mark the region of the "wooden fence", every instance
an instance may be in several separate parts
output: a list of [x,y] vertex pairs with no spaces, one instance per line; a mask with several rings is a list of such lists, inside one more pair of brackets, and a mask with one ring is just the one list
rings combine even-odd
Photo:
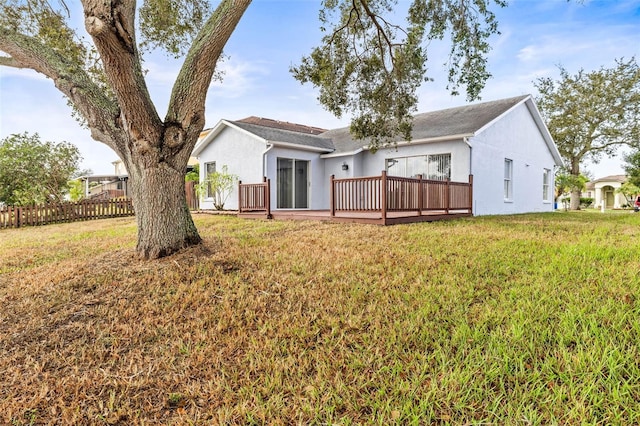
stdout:
[[36,226],[59,223],[128,216],[134,215],[134,211],[132,201],[129,197],[123,199],[101,200],[86,200],[73,203],[73,202],[57,204],[34,205],[17,207],[6,207],[0,210],[0,229],[5,228],[17,228],[25,226]]
[[199,210],[199,196],[196,189],[198,182],[191,181],[187,181],[185,184],[185,192],[187,204],[190,210]]
[[271,218],[270,191],[270,180],[265,177],[262,183],[252,184],[243,184],[240,180],[239,185],[239,201],[238,205],[239,213],[264,213],[267,218]]
[[330,196],[331,216],[335,216],[337,212],[381,212],[382,218],[386,218],[387,212],[415,212],[420,215],[424,212],[433,211],[441,211],[447,215],[451,210],[459,211],[463,210],[471,213],[472,207],[472,185],[473,177],[469,175],[469,182],[458,182],[431,180],[388,176],[384,170],[380,176],[339,179],[331,178]]

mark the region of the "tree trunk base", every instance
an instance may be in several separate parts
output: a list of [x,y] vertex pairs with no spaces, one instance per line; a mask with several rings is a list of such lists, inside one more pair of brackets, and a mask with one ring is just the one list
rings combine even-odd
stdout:
[[136,250],[139,257],[145,259],[155,259],[170,255],[185,248],[200,244],[202,240],[198,233],[187,205],[185,191],[184,174],[161,164],[157,167],[140,170],[133,174],[131,181],[135,214],[138,227],[138,240]]

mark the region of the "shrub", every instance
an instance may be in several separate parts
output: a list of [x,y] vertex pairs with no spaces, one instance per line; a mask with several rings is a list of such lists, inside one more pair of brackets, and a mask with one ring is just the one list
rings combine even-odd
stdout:
[[594,199],[589,197],[581,197],[580,200],[580,204],[581,208],[587,208],[591,207],[594,201]]

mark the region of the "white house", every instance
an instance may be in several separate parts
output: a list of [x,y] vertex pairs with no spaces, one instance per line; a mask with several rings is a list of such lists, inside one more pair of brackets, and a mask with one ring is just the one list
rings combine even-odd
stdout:
[[628,203],[624,195],[616,192],[626,181],[627,177],[624,175],[611,175],[588,182],[585,185],[585,191],[582,192],[582,196],[592,198],[594,198],[594,202],[593,207],[600,208],[604,200],[606,209],[617,209],[621,208]]
[[[253,117],[237,121],[221,120],[196,146],[193,155],[199,159],[201,180],[209,173],[224,166],[244,183],[258,183],[265,177],[271,180],[271,199],[273,209],[301,209],[320,210],[329,209],[330,176],[338,178],[380,175],[384,169],[388,175],[409,177],[421,175],[426,179],[448,180],[466,182],[473,174],[473,215],[482,215],[553,211],[554,168],[561,165],[560,155],[530,95],[527,95],[415,115],[411,141],[397,140],[393,146],[373,152],[368,149],[368,141],[353,140],[347,128],[328,130]],[[237,208],[237,193],[233,192],[224,207],[230,209]],[[201,203],[202,209],[213,208],[211,199],[205,196]]]

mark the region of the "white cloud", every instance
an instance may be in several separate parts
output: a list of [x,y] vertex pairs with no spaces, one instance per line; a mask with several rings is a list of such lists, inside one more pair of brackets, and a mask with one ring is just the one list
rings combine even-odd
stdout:
[[238,98],[244,96],[264,83],[264,78],[270,74],[269,64],[262,61],[256,62],[246,61],[241,58],[231,57],[219,64],[219,69],[222,74],[222,81],[214,81],[210,89],[211,96],[226,98]]

